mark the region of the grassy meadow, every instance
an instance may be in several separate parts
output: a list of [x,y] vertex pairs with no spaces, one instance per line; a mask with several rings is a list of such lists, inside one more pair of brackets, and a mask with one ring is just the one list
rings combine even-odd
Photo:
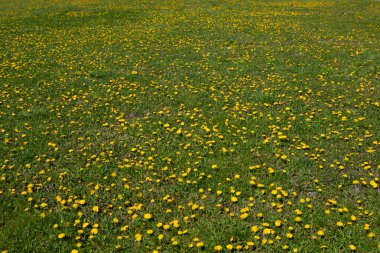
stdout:
[[380,2],[369,0],[294,0],[155,0],[17,0],[0,0],[0,252],[237,252],[380,252],[380,79]]

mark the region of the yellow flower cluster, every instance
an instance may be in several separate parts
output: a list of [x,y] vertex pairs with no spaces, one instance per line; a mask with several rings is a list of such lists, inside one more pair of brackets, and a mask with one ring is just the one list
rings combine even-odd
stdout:
[[[89,0],[71,1],[32,1],[18,5],[9,0],[0,4],[1,39],[0,58],[0,197],[4,213],[21,212],[10,217],[24,217],[0,227],[0,250],[15,252],[37,245],[31,238],[40,238],[54,249],[75,253],[112,251],[131,252],[263,252],[342,251],[374,252],[379,250],[379,171],[380,118],[378,56],[378,3],[366,1],[210,1],[112,1]],[[36,236],[22,239],[12,235],[13,225],[21,227],[36,220]]]

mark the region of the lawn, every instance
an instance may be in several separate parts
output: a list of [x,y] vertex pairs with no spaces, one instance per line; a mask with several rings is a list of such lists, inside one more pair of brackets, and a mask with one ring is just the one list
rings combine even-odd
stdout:
[[369,0],[316,1],[222,0],[54,0],[1,0],[0,8],[0,251],[5,252],[237,252],[380,252],[380,81],[380,2]]

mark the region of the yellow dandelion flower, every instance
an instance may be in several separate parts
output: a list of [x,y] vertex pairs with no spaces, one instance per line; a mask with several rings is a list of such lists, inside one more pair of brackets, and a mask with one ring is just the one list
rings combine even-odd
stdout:
[[142,235],[138,233],[139,234],[135,234],[135,240],[137,241],[141,241],[142,237]]
[[204,243],[202,242],[198,242],[197,244],[196,242],[196,247],[203,247],[204,245]]
[[373,238],[376,236],[375,233],[371,232],[368,234],[368,237],[372,239]]
[[90,232],[90,233],[94,235],[98,234],[98,229],[96,228],[92,228]]
[[266,235],[270,234],[272,230],[268,228],[265,228],[263,231],[264,235]]
[[259,230],[257,226],[252,226],[251,229],[251,231],[255,233]]
[[243,219],[247,218],[249,215],[248,213],[244,213],[240,215],[240,218]]
[[370,184],[373,188],[377,188],[378,186],[378,185],[375,181],[371,180],[370,183]]
[[293,238],[293,234],[289,233],[288,234],[287,232],[286,237],[290,239]]
[[144,213],[144,219],[147,219],[148,220],[152,218],[152,215],[150,213],[146,213],[145,215]]
[[222,251],[223,247],[220,245],[216,245],[214,248],[215,251]]
[[317,233],[319,236],[324,236],[325,234],[323,230],[318,230]]

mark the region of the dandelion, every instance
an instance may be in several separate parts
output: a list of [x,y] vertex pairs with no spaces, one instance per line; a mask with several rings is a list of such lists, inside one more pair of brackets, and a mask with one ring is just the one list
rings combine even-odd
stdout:
[[196,247],[203,247],[204,245],[204,243],[202,242],[198,242],[197,244],[196,242]]
[[259,230],[257,226],[252,226],[251,229],[251,231],[255,233]]
[[371,232],[369,234],[368,232],[368,237],[372,239],[373,238],[376,236],[375,233]]
[[214,248],[215,251],[222,251],[223,249],[224,248],[220,245],[216,245]]
[[268,228],[264,228],[263,233],[265,235],[271,234],[272,230]]
[[326,235],[325,234],[323,230],[319,230],[318,229],[317,234],[322,237],[322,236]]
[[142,235],[138,233],[136,234],[135,235],[135,240],[137,241],[141,241],[142,237]]
[[233,202],[237,202],[238,200],[238,198],[234,196],[232,197],[231,198],[232,203]]
[[152,218],[152,215],[148,213],[144,214],[144,219],[147,219],[148,220]]
[[248,213],[244,213],[240,215],[241,220],[242,219],[246,219],[249,215]]
[[378,188],[378,185],[375,181],[371,180],[370,183],[370,185],[374,188]]

